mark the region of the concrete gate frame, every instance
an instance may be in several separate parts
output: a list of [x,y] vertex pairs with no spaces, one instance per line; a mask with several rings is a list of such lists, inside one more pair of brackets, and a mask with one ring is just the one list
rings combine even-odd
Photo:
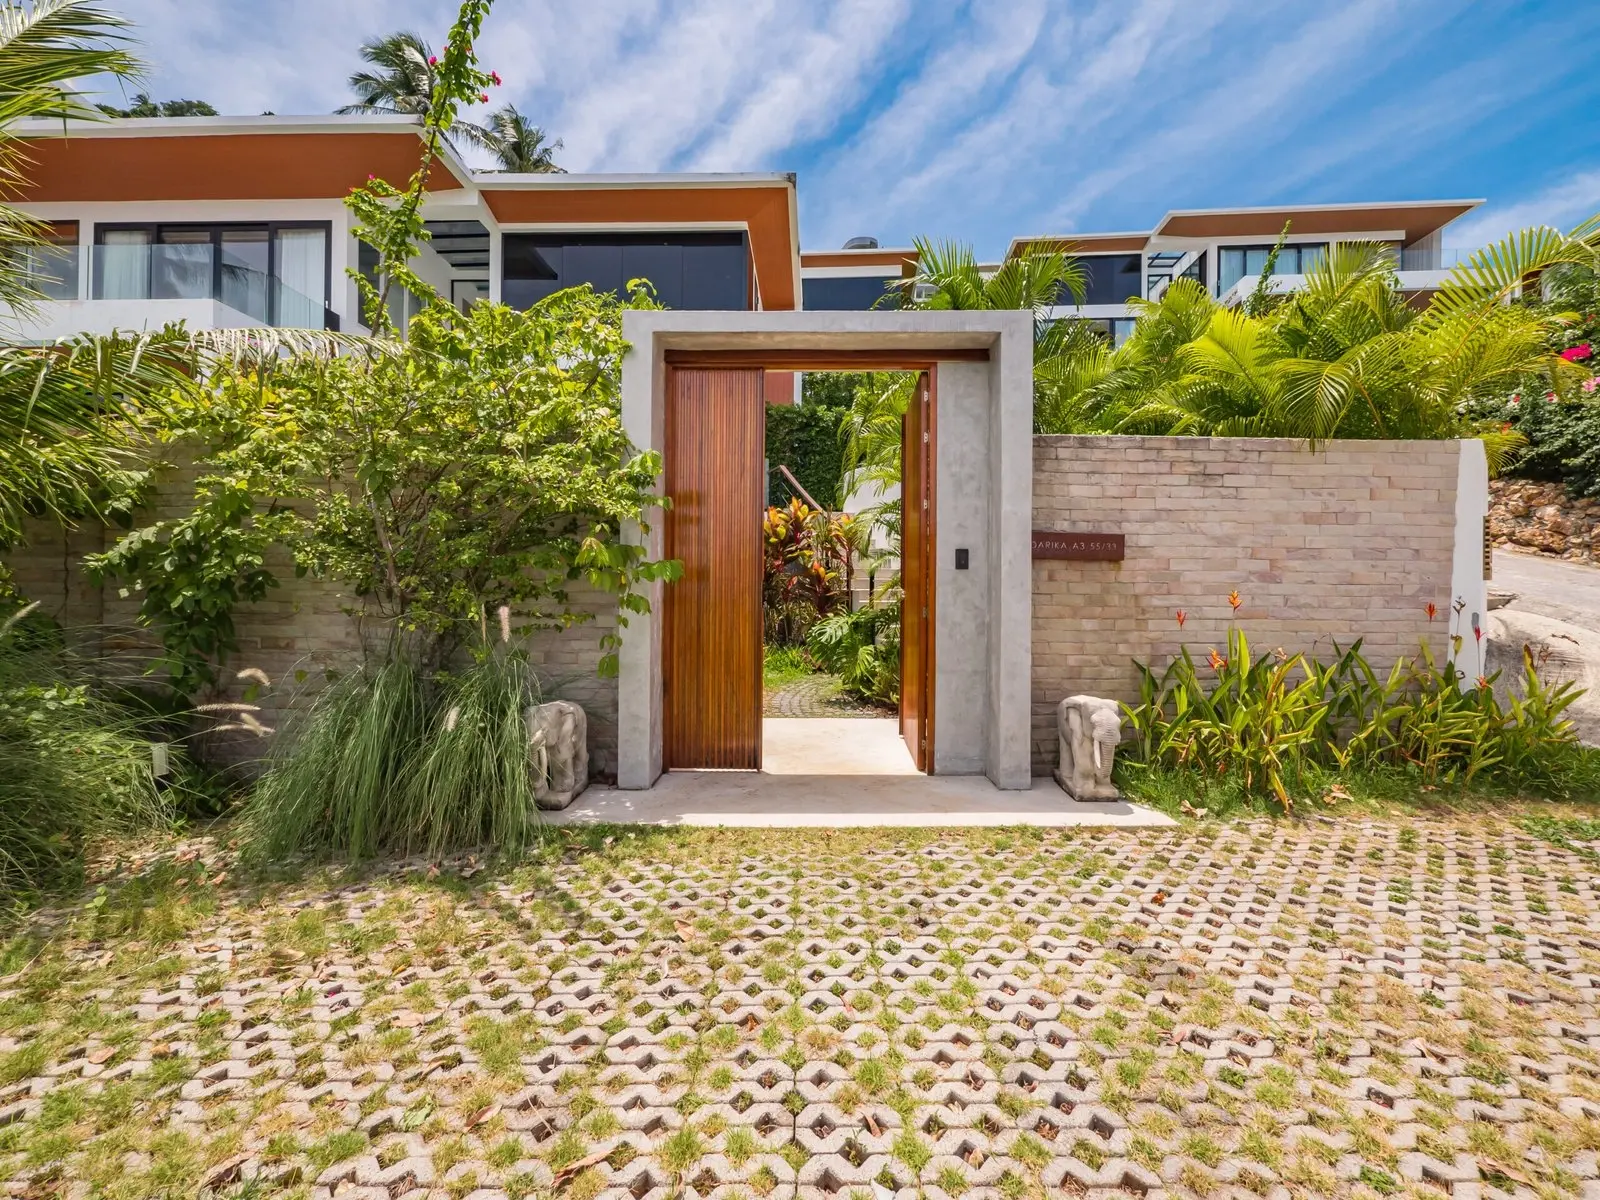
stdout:
[[[665,451],[668,351],[773,354],[815,352],[917,356],[936,365],[939,435],[936,447],[938,558],[934,565],[934,775],[985,775],[998,789],[1025,790],[1031,786],[1030,741],[1033,322],[1027,312],[751,312],[639,311],[625,313],[623,331],[630,347],[622,363],[622,413],[625,430],[636,448]],[[651,613],[631,616],[621,635],[618,688],[618,784],[625,789],[650,789],[663,771],[662,590],[658,583],[647,590]],[[662,553],[662,523],[657,520],[648,534],[632,530],[653,558]],[[956,550],[964,550],[967,567],[956,569]],[[987,361],[974,361],[974,351],[987,351]]]

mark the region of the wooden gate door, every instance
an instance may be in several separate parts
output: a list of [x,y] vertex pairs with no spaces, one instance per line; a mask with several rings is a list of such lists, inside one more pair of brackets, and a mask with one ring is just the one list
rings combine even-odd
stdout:
[[919,770],[932,773],[934,572],[936,561],[934,531],[934,425],[933,388],[930,372],[920,374],[903,422],[902,455],[902,539],[901,553],[902,589],[900,731]]
[[761,758],[762,619],[761,602],[762,551],[760,530],[765,500],[763,371],[759,369],[669,368],[665,439],[665,489],[673,503],[664,515],[665,556],[683,562],[682,578],[666,585],[663,614],[664,764],[667,769],[759,769]]

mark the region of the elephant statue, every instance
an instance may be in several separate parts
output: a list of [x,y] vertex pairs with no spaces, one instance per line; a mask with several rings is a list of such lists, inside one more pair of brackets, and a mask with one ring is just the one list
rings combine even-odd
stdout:
[[1055,773],[1056,782],[1075,800],[1081,802],[1120,800],[1122,796],[1110,780],[1116,749],[1121,739],[1122,711],[1116,701],[1083,695],[1063,699],[1058,706],[1059,765]]
[[588,778],[587,720],[584,708],[570,701],[558,700],[529,707],[526,712],[530,764],[535,774],[535,797],[539,808],[549,810],[563,810],[587,787]]

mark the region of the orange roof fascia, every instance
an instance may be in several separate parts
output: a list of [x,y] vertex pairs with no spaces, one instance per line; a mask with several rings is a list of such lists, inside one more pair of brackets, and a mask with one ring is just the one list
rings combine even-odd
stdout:
[[1148,235],[1136,234],[1101,235],[1084,235],[1029,239],[1016,243],[1008,257],[1014,257],[1023,253],[1063,253],[1071,255],[1110,252],[1142,251],[1148,245]]
[[557,184],[523,188],[497,188],[480,180],[483,197],[497,220],[505,224],[611,225],[616,224],[679,226],[701,224],[742,224],[747,228],[762,307],[771,311],[796,309],[795,240],[791,223],[790,190],[787,185],[751,186],[675,186],[561,187]]
[[1224,213],[1179,213],[1170,215],[1156,231],[1162,236],[1194,238],[1249,236],[1276,238],[1286,221],[1290,223],[1290,237],[1398,230],[1402,230],[1407,244],[1435,231],[1474,208],[1475,203],[1444,203],[1435,205],[1367,206],[1345,208],[1281,209]]
[[915,249],[891,250],[871,251],[823,251],[801,252],[801,267],[829,268],[838,267],[876,266],[900,269],[906,263],[915,264],[919,258]]
[[[58,136],[26,138],[25,184],[17,189],[15,203],[228,200],[340,199],[375,175],[401,187],[417,169],[422,144],[414,128],[387,133],[303,132],[197,135],[133,137]],[[435,159],[429,190],[452,190],[466,186],[443,160]]]

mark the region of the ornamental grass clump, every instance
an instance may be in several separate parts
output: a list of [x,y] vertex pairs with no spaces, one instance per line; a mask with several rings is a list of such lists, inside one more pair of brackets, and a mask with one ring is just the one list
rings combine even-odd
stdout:
[[540,696],[524,656],[500,646],[457,673],[428,673],[410,655],[400,654],[332,681],[288,731],[288,739],[251,796],[244,819],[247,843],[261,856],[273,860],[291,854],[363,858],[388,853],[435,855],[451,849],[486,844],[513,851],[527,844],[540,828],[534,793],[539,775],[530,760],[525,712]]
[[155,787],[150,743],[140,735],[138,719],[97,695],[58,649],[49,644],[28,644],[23,637],[30,606],[0,624],[0,910],[12,909],[82,881],[85,850],[96,840],[158,827],[169,818],[168,805]]

